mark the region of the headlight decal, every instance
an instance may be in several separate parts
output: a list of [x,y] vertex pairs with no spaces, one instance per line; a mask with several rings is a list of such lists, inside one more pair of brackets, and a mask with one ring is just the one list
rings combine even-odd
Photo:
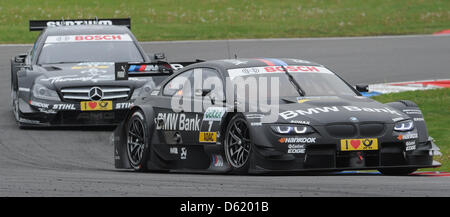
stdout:
[[59,96],[55,90],[48,89],[48,88],[40,84],[35,84],[33,87],[33,92],[32,90],[33,97],[40,99],[51,100],[59,101],[60,100]]
[[291,134],[289,135],[302,134],[308,134],[314,132],[314,131],[312,128],[312,127],[304,125],[273,125],[275,126],[271,126],[272,130],[276,133],[286,135]]
[[307,126],[304,126],[300,127],[294,127],[295,132],[298,134],[305,134],[307,132],[308,128]]
[[275,129],[277,130],[275,130],[277,133],[286,134],[292,133],[293,127],[289,126],[276,126]]
[[153,89],[151,85],[147,85],[147,84],[139,88],[136,88],[133,92],[131,99],[135,99],[139,97],[140,96],[144,96],[146,93],[147,95],[151,93]]
[[410,131],[414,129],[414,124],[412,120],[406,120],[408,121],[403,121],[395,123],[394,130],[397,131]]
[[142,88],[138,88],[134,89],[133,93],[131,97],[131,99],[136,99],[140,95],[143,88],[141,87]]

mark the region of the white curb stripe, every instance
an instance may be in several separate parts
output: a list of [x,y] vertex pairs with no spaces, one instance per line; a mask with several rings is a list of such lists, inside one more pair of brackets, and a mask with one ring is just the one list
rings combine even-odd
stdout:
[[[450,34],[446,34],[436,35],[431,34],[427,35],[397,35],[375,36],[366,36],[344,37],[329,37],[307,38],[273,38],[251,39],[234,39],[212,40],[189,40],[167,41],[152,41],[140,42],[140,44],[169,44],[190,43],[197,43],[220,42],[250,42],[271,41],[275,42],[288,41],[300,41],[323,40],[342,40],[365,39],[388,39],[411,38],[417,38],[440,37],[450,37]],[[17,46],[32,46],[32,44],[0,44],[0,47]]]

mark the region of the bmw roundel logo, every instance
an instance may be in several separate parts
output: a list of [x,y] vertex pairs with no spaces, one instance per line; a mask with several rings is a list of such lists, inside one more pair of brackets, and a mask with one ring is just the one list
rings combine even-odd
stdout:
[[359,120],[355,117],[350,117],[350,121],[354,122],[358,122]]
[[89,91],[89,98],[94,101],[97,101],[102,99],[103,97],[103,92],[101,88],[99,87],[92,87]]

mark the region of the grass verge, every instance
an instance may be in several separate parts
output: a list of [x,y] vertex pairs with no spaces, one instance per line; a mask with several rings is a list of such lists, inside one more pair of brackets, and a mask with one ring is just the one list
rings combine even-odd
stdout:
[[285,0],[281,1],[265,0],[175,0],[171,1],[161,0],[134,0],[130,1],[114,0],[20,0],[0,0],[0,43],[30,43],[34,41],[38,32],[28,32],[28,19],[61,19],[92,18],[96,16],[100,18],[109,18],[132,17],[132,30],[140,41],[167,40],[226,39],[245,38],[279,38],[302,37],[356,36],[379,35],[418,34],[426,34],[450,28],[450,1],[446,0],[330,0]]
[[[442,167],[435,170],[446,171],[450,171],[450,98],[450,88],[439,89],[422,91],[413,91],[388,94],[372,97],[376,100],[385,103],[404,99],[413,101],[418,104],[424,116],[426,122],[429,135],[435,139],[435,142],[441,150],[442,156],[435,157],[436,160],[442,163]],[[427,171],[431,169],[423,169]]]

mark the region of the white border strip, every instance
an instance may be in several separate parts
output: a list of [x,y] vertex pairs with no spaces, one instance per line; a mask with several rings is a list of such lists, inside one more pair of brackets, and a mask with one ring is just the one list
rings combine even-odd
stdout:
[[241,39],[207,40],[195,40],[173,41],[161,41],[139,42],[142,44],[161,44],[168,43],[168,44],[175,43],[173,44],[182,43],[191,43],[214,42],[248,42],[271,41],[275,41],[273,42],[282,41],[303,41],[326,40],[341,40],[364,39],[389,39],[412,38],[417,38],[440,37],[449,37],[450,34],[446,34],[438,35],[428,34],[430,35],[398,35],[376,36],[366,36],[344,37],[329,37],[307,38],[274,38],[252,39]]
[[[275,42],[280,41],[303,41],[326,40],[342,40],[365,39],[389,39],[412,38],[417,38],[440,37],[450,37],[450,34],[442,34],[438,35],[429,34],[425,35],[397,35],[375,36],[366,36],[344,37],[329,37],[307,38],[273,38],[251,39],[238,39],[206,40],[189,40],[167,41],[152,41],[138,42],[141,44],[169,44],[190,43],[196,43],[219,42],[250,42],[271,41]],[[0,44],[0,47],[17,46],[32,46],[32,44]]]
[[31,46],[34,44],[0,44],[0,47],[24,47]]

